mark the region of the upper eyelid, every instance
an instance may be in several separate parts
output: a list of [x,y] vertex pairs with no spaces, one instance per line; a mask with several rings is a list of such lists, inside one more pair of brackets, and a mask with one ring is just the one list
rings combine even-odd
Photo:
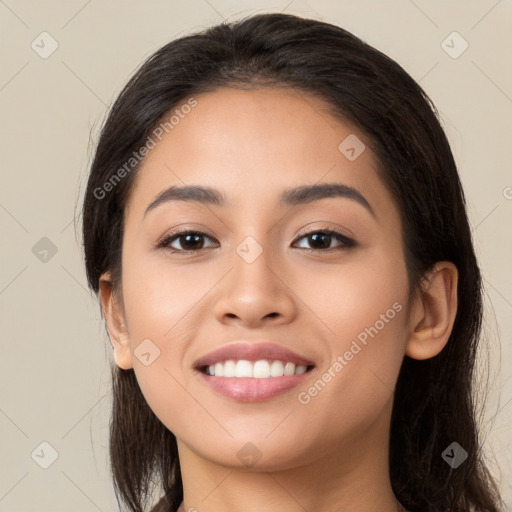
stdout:
[[[355,240],[352,235],[350,236],[346,235],[333,228],[325,226],[324,227],[320,227],[312,228],[301,231],[293,241],[294,244],[299,240],[311,234],[326,232],[344,239],[355,244]],[[194,229],[184,228],[183,230],[171,233],[163,237],[161,241],[156,245],[163,245],[165,246],[170,245],[170,242],[188,234],[197,234],[213,240],[217,240],[213,236],[198,229]],[[176,252],[199,252],[194,250],[177,249]]]
[[[355,240],[355,236],[347,229],[335,228],[327,226],[318,226],[320,227],[309,228],[305,228],[298,233],[297,237],[301,237],[306,236],[312,233],[321,232],[331,232],[335,234],[339,235],[345,238]],[[344,233],[343,231],[348,231],[348,233]]]
[[[170,233],[162,238],[162,242],[164,240],[178,238],[181,236],[184,236],[188,234],[196,234],[203,235],[211,239],[215,239],[216,238],[207,233],[200,230],[192,229],[183,229],[182,231],[178,231],[173,233]],[[308,230],[301,231],[297,236],[297,238],[301,238],[310,234],[321,232],[327,232],[335,234],[342,236],[346,238],[350,238],[350,235],[345,235],[335,229],[328,227],[321,227],[317,228],[313,228]]]

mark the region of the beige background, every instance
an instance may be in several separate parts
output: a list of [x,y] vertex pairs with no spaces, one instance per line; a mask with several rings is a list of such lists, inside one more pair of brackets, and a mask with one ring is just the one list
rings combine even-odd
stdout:
[[[487,324],[491,393],[487,398],[486,429],[482,436],[488,456],[502,467],[492,466],[512,511],[512,281],[511,262],[512,170],[512,70],[510,66],[512,3],[506,0],[456,1],[397,0],[393,1],[236,1],[232,0],[152,1],[0,1],[0,29],[3,59],[0,69],[1,147],[0,217],[1,229],[0,297],[2,336],[0,415],[0,512],[80,512],[117,510],[108,468],[107,433],[110,409],[109,378],[110,349],[95,299],[87,290],[81,252],[78,215],[93,147],[107,108],[138,65],[156,49],[173,38],[221,21],[258,12],[279,11],[315,17],[344,27],[398,61],[423,86],[439,108],[463,181],[487,291]],[[457,58],[450,57],[441,44],[455,30],[470,46]],[[34,41],[43,52],[40,34],[45,30],[58,42],[58,49],[45,60],[30,45]],[[454,39],[452,52],[462,49],[463,40]],[[52,448],[59,455],[46,470],[40,466],[52,462]],[[57,252],[42,253],[49,245],[48,238]],[[46,35],[44,50],[52,48]]]

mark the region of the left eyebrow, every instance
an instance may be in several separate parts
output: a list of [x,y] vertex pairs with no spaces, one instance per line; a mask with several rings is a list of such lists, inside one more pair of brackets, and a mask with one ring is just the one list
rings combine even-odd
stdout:
[[279,203],[281,207],[298,205],[325,198],[342,197],[350,199],[355,201],[364,207],[375,217],[375,214],[371,206],[364,196],[355,188],[343,184],[335,183],[322,184],[301,186],[284,191],[280,196]]
[[[367,209],[375,219],[375,214],[371,206],[364,196],[355,188],[343,184],[335,183],[327,183],[325,184],[306,185],[285,190],[279,195],[278,203],[281,208],[303,204],[326,198],[341,197],[347,198],[355,201]],[[172,186],[162,191],[147,207],[143,216],[161,204],[173,201],[188,201],[197,202],[201,204],[210,204],[216,206],[225,206],[229,203],[223,193],[216,189],[210,187],[197,185],[191,185],[187,186]]]

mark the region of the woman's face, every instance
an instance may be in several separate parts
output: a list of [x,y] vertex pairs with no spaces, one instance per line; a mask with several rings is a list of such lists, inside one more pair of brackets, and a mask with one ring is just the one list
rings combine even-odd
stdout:
[[[362,453],[360,447],[387,440],[394,386],[406,348],[408,285],[398,210],[376,172],[376,160],[367,137],[358,130],[331,117],[321,101],[293,90],[258,89],[247,91],[223,89],[196,97],[196,106],[182,111],[149,153],[139,171],[126,208],[122,258],[122,291],[127,350],[116,350],[116,363],[125,368],[133,367],[144,396],[155,414],[177,437],[180,449],[219,464],[265,470],[293,467],[325,457]],[[170,195],[146,210],[164,190],[195,186],[214,189],[214,193]],[[219,377],[221,372],[254,372],[261,377]],[[185,229],[197,233],[169,239],[159,248],[160,241]],[[269,376],[292,372],[307,362],[309,370],[299,375]],[[205,358],[220,347],[229,351]],[[207,375],[211,363],[217,375]],[[340,236],[325,234],[332,229]]]

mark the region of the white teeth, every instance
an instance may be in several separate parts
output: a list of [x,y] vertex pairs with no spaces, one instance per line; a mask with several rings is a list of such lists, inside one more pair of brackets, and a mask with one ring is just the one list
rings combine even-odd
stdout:
[[[239,360],[236,364],[235,373],[235,377],[239,378],[244,377],[252,377],[253,375],[253,369],[252,365],[249,361],[243,360]],[[217,372],[216,375],[217,377]]]
[[223,362],[219,362],[207,368],[207,374],[213,376],[220,377],[241,378],[245,377],[260,378],[278,377],[304,374],[307,370],[307,366],[303,365],[296,365],[290,362],[284,362],[277,360],[273,361],[265,360],[259,360],[255,362],[251,362],[246,360],[230,360]]
[[223,364],[221,363],[216,363],[214,367],[215,375],[218,376],[223,376]]
[[236,375],[236,366],[234,361],[230,360],[224,363],[223,376],[226,377],[235,377]]
[[293,375],[295,372],[295,364],[293,363],[287,362],[284,368],[284,375]]
[[252,376],[255,378],[266,378],[270,377],[270,364],[265,360],[261,360],[254,363]]
[[271,377],[276,377],[283,376],[284,374],[284,367],[282,362],[280,361],[273,361],[271,365],[270,366],[270,373]]

